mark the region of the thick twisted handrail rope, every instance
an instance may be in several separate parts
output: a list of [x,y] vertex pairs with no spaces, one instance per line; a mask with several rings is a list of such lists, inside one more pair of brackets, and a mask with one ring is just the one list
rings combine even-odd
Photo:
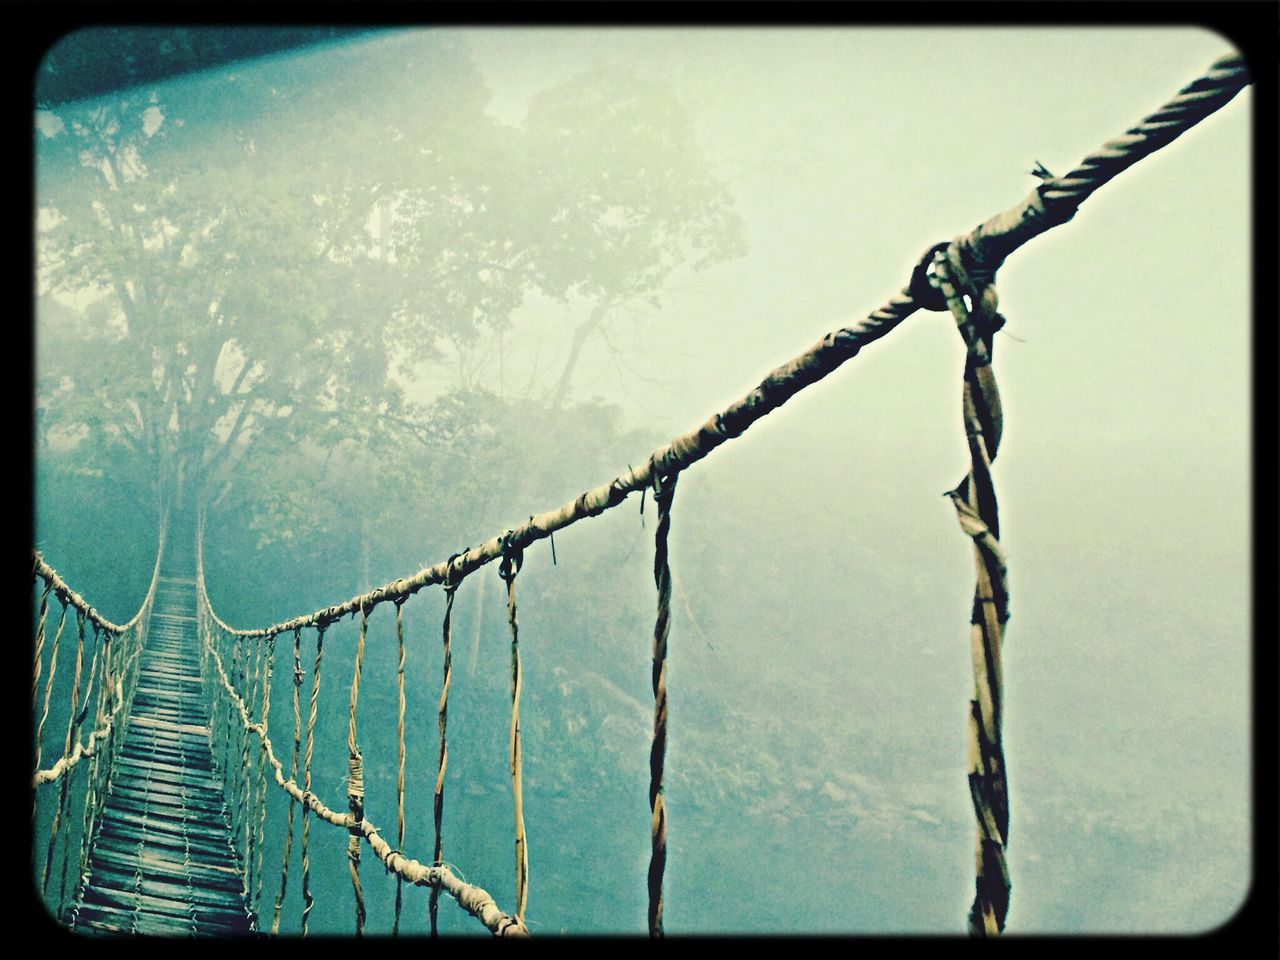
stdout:
[[1006,854],[1009,818],[1007,773],[1002,741],[1003,700],[1001,659],[1004,628],[1009,616],[1007,566],[999,542],[998,508],[990,466],[996,457],[1003,430],[1002,404],[991,363],[994,334],[1004,323],[997,310],[998,297],[994,282],[975,283],[967,273],[955,245],[936,259],[936,280],[967,347],[962,410],[971,470],[950,495],[963,531],[974,540],[977,577],[971,615],[970,634],[975,690],[968,712],[969,789],[977,821],[975,861],[975,897],[968,917],[972,936],[997,936],[1005,927],[1011,887]]
[[[699,426],[653,451],[642,467],[587,491],[558,508],[538,515],[511,531],[509,539],[498,535],[456,557],[433,565],[340,603],[264,628],[242,631],[216,621],[231,633],[242,636],[284,632],[298,626],[312,626],[415,593],[429,585],[463,577],[502,556],[504,543],[521,550],[565,527],[619,505],[630,493],[647,488],[654,475],[670,475],[688,468],[728,440],[736,438],[803,389],[825,378],[871,343],[885,336],[924,304],[931,292],[913,282],[856,324],[829,333],[808,350],[770,372],[757,387]],[[1233,99],[1252,80],[1242,57],[1233,53],[1216,61],[1207,72],[1135,127],[1087,156],[1068,176],[1042,181],[1028,196],[1007,211],[994,216],[956,240],[965,264],[975,281],[988,279],[1011,253],[1035,237],[1071,219],[1080,205],[1096,190],[1147,155],[1163,147]]]
[[[51,645],[49,674],[46,680],[41,718],[36,726],[33,789],[61,778],[86,757],[95,757],[97,744],[109,738],[118,712],[127,708],[132,692],[123,688],[129,685],[130,670],[136,662],[146,621],[154,601],[165,544],[167,519],[161,518],[156,557],[148,590],[139,609],[131,619],[122,625],[114,624],[102,617],[50,567],[38,552],[33,552],[33,576],[44,580],[46,585],[42,595],[42,609],[33,674],[33,711],[41,668],[41,650],[45,620],[43,605],[51,590],[62,608],[54,639]],[[119,680],[104,679],[108,693],[114,694],[112,707],[104,717],[95,716],[94,727],[85,743],[80,742],[78,735],[51,769],[41,769],[43,731],[48,715],[60,641],[68,608],[72,608],[105,636],[123,639],[133,630],[135,634],[132,654],[123,662]]]
[[151,583],[142,604],[134,615],[125,624],[115,624],[101,616],[84,598],[70,587],[45,560],[41,552],[33,551],[34,562],[33,575],[39,577],[52,587],[57,596],[84,614],[90,623],[102,630],[119,635],[140,624],[149,611],[159,577],[160,562],[163,556],[166,539],[167,519],[162,517],[160,525],[157,550]]
[[512,710],[510,728],[510,766],[512,782],[514,818],[516,872],[516,899],[515,916],[520,922],[524,922],[528,893],[528,856],[523,804],[522,762],[519,712],[522,688],[522,678],[516,601],[514,584],[523,562],[523,552],[507,539],[504,545],[499,574],[506,584],[508,621],[511,638],[511,684]]
[[651,747],[649,800],[651,809],[651,859],[648,876],[648,918],[650,937],[663,937],[663,878],[665,869],[667,842],[667,819],[663,788],[668,713],[667,658],[670,618],[671,579],[668,550],[670,512],[678,474],[664,479],[654,478],[655,500],[658,510],[658,522],[655,532],[654,574],[658,597],[654,632],[652,682],[655,701],[653,742]]
[[[478,887],[462,881],[444,864],[427,866],[393,849],[367,819],[355,824],[385,867],[412,884],[444,889],[466,910],[482,922],[497,937],[528,936],[527,928],[522,921],[501,911],[490,894]],[[274,773],[275,782],[308,811],[314,812],[320,820],[347,830],[353,827],[350,813],[340,813],[327,806],[310,789],[309,778],[305,790],[293,779],[284,777],[282,764],[276,757],[264,724],[254,724],[242,697],[237,693],[211,637],[213,629],[207,629],[203,643],[214,681],[225,691],[228,710],[238,712],[242,724],[257,738]],[[202,603],[207,603],[207,597],[202,590],[198,592]],[[304,878],[308,868],[304,850]]]
[[[438,707],[438,720],[439,742],[437,774],[433,796],[434,843],[432,863],[443,862],[442,843],[442,822],[444,798],[444,785],[448,762],[447,733],[448,699],[452,681],[451,630],[451,616],[456,592],[461,582],[447,581],[443,585],[446,597],[446,606],[442,627],[443,664],[441,692]],[[439,886],[432,888],[429,903],[429,917],[432,938],[438,935],[437,927]]]

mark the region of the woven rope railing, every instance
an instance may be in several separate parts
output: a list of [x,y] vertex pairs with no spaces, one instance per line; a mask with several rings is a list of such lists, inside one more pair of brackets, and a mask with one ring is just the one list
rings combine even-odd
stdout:
[[[106,620],[50,567],[39,553],[34,553],[33,584],[43,582],[35,618],[32,706],[34,770],[32,777],[33,824],[38,813],[42,786],[56,782],[59,786],[50,821],[39,878],[40,893],[55,915],[61,915],[67,903],[68,875],[75,860],[74,880],[79,883],[86,872],[93,836],[102,811],[114,759],[124,738],[116,734],[127,725],[139,674],[140,653],[144,646],[159,579],[161,559],[164,553],[166,523],[161,520],[156,558],[147,592],[136,614],[122,625]],[[58,761],[42,769],[44,738],[57,682],[61,643],[69,613],[74,613],[76,647],[65,729]],[[70,850],[71,831],[62,830],[74,804],[79,804],[81,816],[77,851]],[[49,623],[49,602],[51,595],[60,608],[47,656],[47,675],[45,647]],[[51,895],[49,882],[57,861],[61,861],[56,899]],[[93,631],[87,675],[84,669],[88,628]],[[82,735],[91,710],[94,715],[87,738]],[[77,770],[87,770],[82,783],[75,783]],[[33,862],[39,855],[38,844],[33,844]]]
[[[268,767],[275,782],[290,798],[280,889],[274,903],[271,933],[278,933],[281,910],[287,888],[294,803],[302,808],[302,932],[305,937],[315,901],[310,889],[309,826],[311,815],[348,833],[347,856],[355,900],[355,930],[362,935],[366,917],[363,892],[359,878],[360,846],[363,840],[398,881],[430,888],[434,894],[443,889],[465,910],[477,918],[496,936],[525,936],[528,930],[520,917],[505,914],[488,892],[459,878],[440,858],[439,830],[445,758],[444,729],[449,665],[446,659],[446,687],[441,699],[441,758],[436,787],[436,850],[431,865],[406,857],[403,852],[404,775],[397,777],[397,846],[393,848],[364,814],[363,756],[357,738],[358,703],[368,618],[362,614],[349,703],[347,737],[348,760],[346,813],[329,808],[312,790],[312,768],[325,634],[331,623],[315,624],[316,650],[302,764],[304,784],[297,783],[302,717],[299,692],[304,680],[301,657],[301,626],[294,630],[294,760],[287,778],[268,732],[269,694],[257,690],[253,677],[271,676],[269,667],[245,671],[248,643],[265,639],[270,646],[275,637],[255,635],[247,638],[226,630],[211,608],[204,579],[202,534],[197,544],[197,627],[201,642],[206,682],[217,718],[211,726],[236,730],[224,735],[224,755],[240,753],[245,782],[230,785],[233,796],[242,789],[244,798],[258,796],[257,807],[246,806],[244,832],[234,834],[244,862],[261,862],[263,832],[246,829],[251,820],[262,823]],[[260,908],[262,891],[260,866],[256,883],[245,882],[245,896],[255,914]],[[404,712],[401,706],[398,724],[402,758]],[[256,754],[256,763],[246,757],[245,749]],[[397,617],[401,640],[404,626]],[[448,625],[446,612],[446,650],[448,641]]]
[[[1251,81],[1242,58],[1234,55],[1217,60],[1207,73],[1129,131],[1088,156],[1066,176],[1044,180],[1019,203],[954,240],[930,247],[902,291],[859,322],[828,334],[807,351],[772,371],[756,388],[695,429],[654,450],[641,466],[467,550],[344,602],[262,628],[241,631],[223,622],[212,609],[204,579],[202,546],[197,550],[198,616],[208,687],[215,706],[214,730],[223,729],[224,751],[238,750],[243,760],[234,791],[244,791],[243,830],[237,834],[246,862],[261,854],[260,829],[248,829],[256,807],[260,825],[266,768],[291,799],[285,855],[272,927],[275,931],[287,885],[293,802],[301,805],[303,932],[314,903],[309,886],[309,817],[345,829],[359,931],[365,921],[358,867],[362,838],[399,881],[430,888],[433,933],[436,897],[442,888],[497,935],[522,935],[528,888],[528,845],[524,830],[519,734],[520,666],[513,582],[524,550],[558,530],[618,506],[634,491],[655,488],[661,516],[655,542],[655,577],[659,599],[654,634],[655,725],[651,761],[652,854],[649,876],[651,936],[662,935],[662,891],[667,825],[662,783],[667,727],[667,673],[671,583],[667,547],[671,496],[678,475],[807,387],[824,378],[919,309],[951,310],[968,348],[964,382],[964,416],[971,469],[951,495],[963,531],[974,540],[977,578],[971,621],[975,690],[970,709],[969,785],[978,824],[976,893],[969,924],[974,935],[996,934],[1004,928],[1010,889],[1007,866],[1008,796],[1001,733],[1001,648],[1008,611],[1006,574],[990,471],[1000,432],[999,402],[990,368],[991,336],[999,325],[994,284],[996,272],[1011,253],[1040,234],[1071,219],[1086,198],[1129,166],[1170,142],[1230,100]],[[485,891],[462,882],[441,859],[440,827],[447,759],[445,736],[450,675],[449,641],[453,593],[468,575],[498,559],[508,590],[508,621],[512,636],[511,772],[516,818],[516,914],[504,914]],[[440,747],[434,803],[435,847],[431,866],[394,851],[364,814],[363,759],[356,740],[356,710],[367,621],[381,603],[395,603],[401,644],[400,606],[433,583],[445,586],[447,605],[443,631],[445,663],[439,711]],[[347,812],[339,813],[324,804],[312,790],[314,735],[325,630],[343,617],[357,614],[362,618],[349,709]],[[267,734],[270,667],[261,665],[263,643],[270,651],[277,636],[294,635],[294,752],[288,778]],[[299,638],[303,630],[315,631],[316,647],[300,787],[297,781],[302,727],[300,689],[304,679]],[[397,842],[403,843],[403,765],[397,778]],[[403,757],[403,696],[399,706],[400,753]],[[250,893],[256,909],[261,882]],[[256,742],[257,764],[248,761]]]

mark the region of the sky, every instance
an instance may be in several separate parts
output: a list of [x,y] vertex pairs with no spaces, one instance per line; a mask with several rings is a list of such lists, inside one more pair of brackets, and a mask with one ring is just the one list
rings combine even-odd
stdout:
[[[998,280],[1008,336],[998,336],[996,365],[1005,411],[1005,435],[995,473],[1013,593],[1006,659],[1007,739],[1014,789],[1015,928],[1048,930],[1071,919],[1051,910],[1055,849],[1037,836],[1036,807],[1047,796],[1126,823],[1214,807],[1223,821],[1186,857],[1200,865],[1201,881],[1159,866],[1123,921],[1096,909],[1075,918],[1086,929],[1203,929],[1228,918],[1247,887],[1249,699],[1250,92],[1090,198],[1073,220],[1011,256]],[[468,38],[493,93],[490,112],[518,124],[530,93],[599,61],[669,78],[695,116],[701,141],[730,185],[749,230],[748,256],[690,279],[648,323],[634,376],[597,355],[577,386],[619,402],[635,420],[682,433],[751,388],[763,374],[828,332],[874,309],[902,286],[921,251],[1016,203],[1035,183],[1029,172],[1037,160],[1059,173],[1145,116],[1232,48],[1222,37],[1201,29],[469,30]],[[684,484],[715,489],[698,507],[766,552],[790,541],[846,540],[843,555],[888,565],[911,604],[961,611],[969,573],[961,538],[940,495],[964,472],[958,403],[963,351],[948,316],[921,314],[702,464]],[[923,694],[910,678],[967,672],[961,616],[951,636],[901,640],[900,675],[883,686],[911,702]],[[785,625],[794,636],[841,642],[832,626],[890,614],[841,604],[838,583],[858,569],[816,576],[831,591],[788,606]],[[1210,916],[1171,915],[1172,886],[1202,883],[1217,876]],[[764,582],[806,598],[802,555]],[[761,641],[758,624],[736,624],[749,657]],[[834,662],[809,649],[797,675]],[[732,514],[754,500],[750,522]]]
[[[1250,669],[1250,91],[1092,196],[1073,219],[1012,255],[997,279],[1007,326],[995,343],[1006,430],[994,474],[1013,591],[1006,654],[1006,742],[1013,785],[1011,928],[1024,932],[1207,929],[1228,918],[1248,890]],[[673,279],[664,301],[623,334],[621,359],[591,342],[573,383],[576,395],[617,403],[627,423],[668,438],[696,426],[823,335],[872,311],[903,286],[922,251],[1017,203],[1033,186],[1036,161],[1059,173],[1148,114],[1231,49],[1224,37],[1193,28],[461,29],[397,32],[356,41],[374,52],[433,44],[441,32],[463,36],[491,92],[488,111],[503,123],[521,124],[529,97],[598,63],[669,81],[694,119],[698,140],[747,224],[745,257]],[[682,538],[721,536],[748,557],[728,571],[707,571],[686,612],[714,625],[717,652],[736,663],[725,676],[764,671],[768,682],[740,680],[762,709],[784,711],[787,696],[838,728],[848,710],[864,710],[894,743],[908,727],[927,745],[943,739],[962,764],[962,712],[971,682],[966,626],[973,560],[943,494],[967,469],[959,405],[964,349],[948,314],[921,314],[696,466],[681,482],[680,509],[698,519],[672,531],[677,568]],[[958,769],[901,775],[893,801],[920,824],[962,825],[937,870],[969,884],[971,813]],[[523,384],[545,345],[569,330],[547,302],[528,302],[504,345],[504,379]],[[856,842],[832,838],[829,858],[901,878],[884,847],[862,864]],[[689,854],[670,864],[672,930],[698,920],[675,893],[687,889]],[[1096,847],[1095,875],[1062,876],[1068,847]],[[563,534],[564,548],[612,535],[604,520]],[[555,503],[511,504],[513,519],[554,507],[581,491],[569,487]],[[876,926],[863,907],[852,908],[846,927]],[[689,650],[690,669],[716,668],[708,652]],[[768,612],[733,597],[776,596]],[[1046,822],[1062,809],[1081,812],[1068,824]]]

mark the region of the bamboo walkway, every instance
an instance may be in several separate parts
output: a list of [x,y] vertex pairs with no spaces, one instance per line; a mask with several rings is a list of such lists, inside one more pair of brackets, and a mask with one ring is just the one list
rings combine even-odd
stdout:
[[196,632],[194,579],[161,575],[132,712],[93,845],[86,881],[67,919],[72,928],[81,932],[162,936],[251,935],[256,921],[245,905],[242,868],[232,841],[221,776],[215,766],[211,749],[208,702],[201,685],[199,646]]

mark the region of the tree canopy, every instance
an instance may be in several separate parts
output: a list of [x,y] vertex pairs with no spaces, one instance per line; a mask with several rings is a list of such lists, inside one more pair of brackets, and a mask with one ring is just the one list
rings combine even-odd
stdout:
[[[353,444],[378,450],[387,477],[420,484],[423,450],[457,457],[462,435],[480,429],[486,389],[476,358],[484,341],[509,329],[520,306],[537,294],[561,306],[571,338],[557,379],[539,394],[548,409],[564,406],[584,343],[608,326],[611,309],[631,302],[656,307],[673,271],[705,267],[742,253],[743,231],[730,197],[698,150],[688,113],[667,86],[602,66],[535,96],[523,125],[504,124],[485,111],[490,96],[463,43],[445,35],[410,34],[396,42],[340,45],[266,64],[224,66],[196,79],[133,88],[91,101],[37,104],[37,443],[40,454],[104,473],[143,501],[198,509],[253,484],[252,503],[316,503],[277,471],[283,460],[302,458],[315,479],[336,453],[349,460]],[[172,31],[139,30],[136,43],[164,43]],[[466,426],[448,428],[447,411]]]

